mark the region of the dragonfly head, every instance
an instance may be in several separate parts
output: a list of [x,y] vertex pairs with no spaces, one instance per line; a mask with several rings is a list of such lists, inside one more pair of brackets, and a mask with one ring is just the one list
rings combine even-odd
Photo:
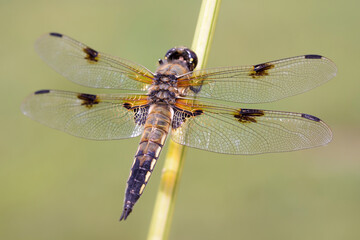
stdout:
[[167,51],[167,52],[165,55],[165,59],[166,61],[171,62],[175,60],[179,60],[184,61],[189,70],[189,71],[193,71],[196,67],[198,60],[197,55],[193,51],[186,47],[175,47],[171,49]]

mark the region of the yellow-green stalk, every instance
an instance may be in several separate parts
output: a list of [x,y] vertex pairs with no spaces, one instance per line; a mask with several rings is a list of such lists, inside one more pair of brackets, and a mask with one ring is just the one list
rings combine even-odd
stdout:
[[[170,142],[165,162],[162,172],[162,176],[155,204],[152,218],[148,234],[148,240],[160,240],[167,239],[169,234],[177,192],[184,163],[186,150],[185,146],[180,145],[170,140]],[[221,1],[222,0],[203,0],[200,11],[193,41],[191,49],[198,55],[198,69],[204,68],[207,62],[208,57]]]

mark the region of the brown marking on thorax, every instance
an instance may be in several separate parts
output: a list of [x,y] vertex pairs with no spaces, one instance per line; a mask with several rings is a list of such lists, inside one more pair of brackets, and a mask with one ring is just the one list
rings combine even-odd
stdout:
[[179,61],[174,61],[171,63],[166,63],[161,65],[157,68],[156,73],[164,75],[178,75],[176,76],[182,75],[188,72],[188,70],[186,66]]
[[154,103],[164,103],[174,105],[176,100],[180,96],[182,96],[178,88],[177,76],[181,75],[188,72],[186,65],[179,60],[176,60],[170,63],[164,63],[159,66],[156,72],[156,76],[154,77],[152,85],[149,87],[148,92],[149,99]]

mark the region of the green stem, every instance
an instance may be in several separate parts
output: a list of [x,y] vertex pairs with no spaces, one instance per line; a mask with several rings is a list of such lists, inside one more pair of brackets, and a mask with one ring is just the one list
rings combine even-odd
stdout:
[[[175,203],[177,193],[183,167],[184,163],[184,158],[186,150],[185,146],[180,145],[172,141],[170,141],[169,147],[164,165],[159,189],[147,238],[149,240],[160,240],[167,239],[169,235]],[[221,0],[203,0],[200,11],[193,41],[192,50],[198,55],[198,69],[204,68],[207,62],[213,35],[220,6]]]

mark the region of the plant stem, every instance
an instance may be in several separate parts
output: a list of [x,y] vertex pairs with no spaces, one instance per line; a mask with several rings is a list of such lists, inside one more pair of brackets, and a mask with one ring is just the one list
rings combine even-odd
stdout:
[[[181,176],[184,163],[184,157],[186,150],[185,146],[180,145],[172,141],[170,141],[169,147],[164,165],[159,189],[148,234],[148,240],[160,240],[167,239],[169,235],[177,192]],[[192,45],[192,50],[198,55],[198,69],[204,68],[206,64],[215,28],[217,18],[220,6],[221,0],[203,0],[200,11]]]

